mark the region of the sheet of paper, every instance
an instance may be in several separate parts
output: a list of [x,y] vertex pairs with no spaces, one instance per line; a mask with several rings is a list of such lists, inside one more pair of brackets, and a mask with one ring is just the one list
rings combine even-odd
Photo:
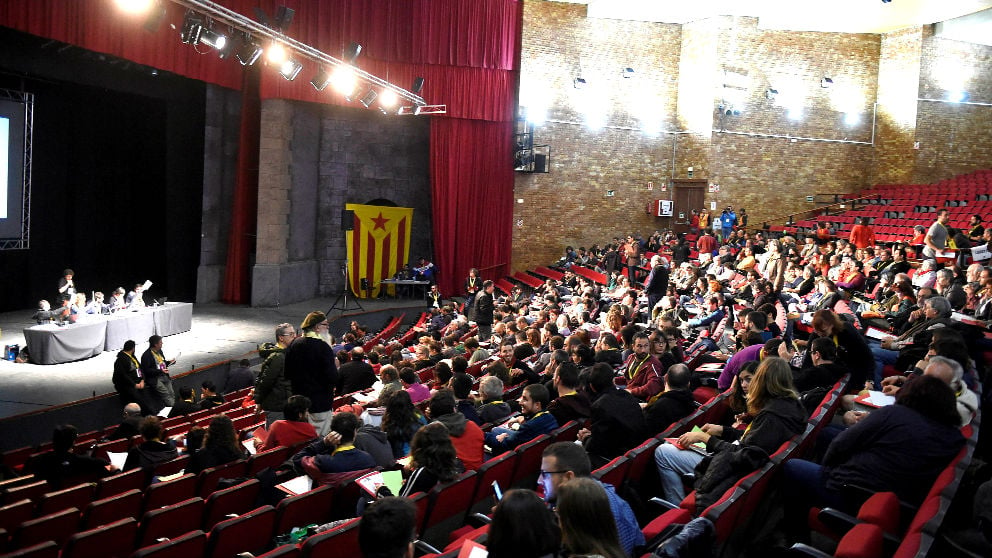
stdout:
[[874,327],[870,327],[866,330],[865,335],[866,337],[880,340],[893,337],[891,334]]
[[895,403],[895,397],[890,395],[885,394],[879,391],[869,391],[869,399],[875,406],[881,407],[891,405]]
[[164,418],[167,418],[172,409],[172,407],[164,407],[163,409],[158,412],[157,416]]
[[107,452],[108,458],[112,465],[113,465],[122,471],[127,457],[127,452]]
[[253,439],[250,438],[242,441],[242,446],[252,455],[256,455],[257,451],[255,447]]
[[301,475],[278,485],[277,487],[291,494],[301,494],[310,491],[312,488],[313,481],[308,475]]
[[462,545],[457,558],[487,558],[488,552],[486,548],[477,542],[470,540],[465,540]]

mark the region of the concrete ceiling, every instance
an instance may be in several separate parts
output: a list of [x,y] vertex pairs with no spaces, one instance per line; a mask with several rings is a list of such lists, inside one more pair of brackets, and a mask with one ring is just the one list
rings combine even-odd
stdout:
[[[804,0],[556,0],[588,5],[587,17],[681,24],[720,15],[730,15],[758,17],[758,28],[776,30],[838,32],[853,33],[884,33],[898,29],[946,21],[992,8],[992,0],[895,0],[885,3],[880,0],[829,0],[817,2]],[[969,22],[970,30],[960,39],[987,44],[992,40],[992,18],[985,17],[976,22]]]

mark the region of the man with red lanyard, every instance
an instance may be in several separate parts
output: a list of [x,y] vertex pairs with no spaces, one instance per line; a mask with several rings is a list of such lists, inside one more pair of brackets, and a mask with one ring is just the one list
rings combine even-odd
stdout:
[[633,353],[628,358],[624,365],[626,384],[626,390],[639,399],[646,401],[663,390],[663,384],[661,378],[664,373],[662,365],[658,359],[650,354],[650,346],[649,335],[643,330],[634,335],[632,342]]

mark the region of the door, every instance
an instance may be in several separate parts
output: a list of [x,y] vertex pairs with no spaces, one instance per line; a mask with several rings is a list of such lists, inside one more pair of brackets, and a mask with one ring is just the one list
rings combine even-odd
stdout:
[[673,228],[674,232],[688,232],[692,209],[699,210],[703,208],[705,191],[707,179],[674,179],[673,184],[673,197],[674,203]]

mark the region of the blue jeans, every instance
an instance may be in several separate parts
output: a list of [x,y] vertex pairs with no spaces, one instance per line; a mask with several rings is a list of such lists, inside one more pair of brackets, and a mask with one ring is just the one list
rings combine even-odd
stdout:
[[696,467],[703,459],[702,455],[690,450],[681,450],[672,444],[664,443],[657,447],[654,453],[655,462],[661,479],[664,499],[674,504],[678,505],[686,496],[683,486],[682,475],[692,473]]
[[870,344],[869,346],[875,359],[875,371],[874,373],[875,389],[880,391],[884,365],[889,364],[894,365],[897,361],[900,353],[896,350],[890,350],[881,348],[881,346]]

